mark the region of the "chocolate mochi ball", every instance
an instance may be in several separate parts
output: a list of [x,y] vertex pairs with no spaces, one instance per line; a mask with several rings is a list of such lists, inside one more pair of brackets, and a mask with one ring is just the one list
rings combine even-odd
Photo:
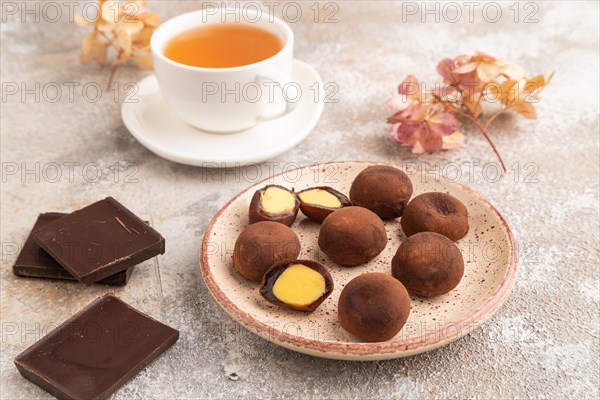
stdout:
[[469,229],[468,216],[468,211],[464,204],[456,198],[446,193],[434,192],[428,192],[415,197],[406,207],[400,222],[405,235],[410,236],[420,232],[435,232],[445,236],[454,241],[461,239],[467,234]]
[[345,286],[340,295],[338,305],[338,319],[342,327],[350,333],[367,342],[377,342],[389,340],[399,332],[406,322],[410,312],[411,299],[407,291],[400,281],[389,275],[382,273],[366,273],[354,278]]
[[350,199],[354,205],[364,207],[374,212],[382,219],[392,219],[402,216],[405,207],[413,193],[413,187],[410,178],[402,171],[395,167],[383,165],[376,165],[367,167],[357,175],[352,184],[349,193]]
[[293,260],[297,258],[301,249],[301,245],[299,239],[294,231],[289,227],[278,222],[268,221],[262,221],[250,225],[241,232],[234,245],[233,260],[234,269],[241,275],[247,279],[257,282],[261,281],[266,271],[275,264],[280,262]]
[[344,266],[354,266],[362,264],[372,259],[382,252],[388,241],[385,227],[381,219],[374,212],[362,207],[351,206],[339,209],[328,215],[321,225],[318,240],[319,248],[335,262]]
[[462,255],[456,244],[445,236],[432,232],[422,232],[411,236],[401,244],[392,260],[392,275],[404,284],[408,291],[419,296],[432,297],[446,294],[455,288],[461,280],[464,272],[464,263]]

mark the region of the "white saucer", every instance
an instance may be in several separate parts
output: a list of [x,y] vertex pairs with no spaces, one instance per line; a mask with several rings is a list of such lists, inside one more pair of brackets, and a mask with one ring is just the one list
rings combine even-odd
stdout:
[[[193,127],[182,121],[167,105],[161,95],[156,78],[153,74],[141,80],[137,85],[137,92],[125,101],[122,106],[122,118],[125,125],[136,139],[149,150],[166,159],[188,165],[208,167],[230,167],[257,163],[274,157],[294,147],[306,137],[314,127],[322,114],[324,96],[323,85],[319,74],[310,66],[298,60],[293,61],[292,81],[297,82],[302,90],[302,94],[295,110],[283,117],[262,123],[248,130],[230,134],[219,134],[206,132]],[[319,93],[315,93],[317,86]]]

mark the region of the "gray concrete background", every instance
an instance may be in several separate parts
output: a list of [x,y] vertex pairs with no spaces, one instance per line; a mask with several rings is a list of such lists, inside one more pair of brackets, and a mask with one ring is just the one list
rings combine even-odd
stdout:
[[[2,1],[1,52],[2,105],[1,116],[2,199],[1,340],[1,398],[44,398],[48,395],[19,375],[11,359],[56,325],[101,294],[111,292],[181,331],[181,338],[174,347],[115,394],[115,399],[140,398],[599,398],[600,338],[599,223],[598,4],[569,2],[520,3],[517,23],[510,3],[502,3],[502,19],[494,24],[483,19],[484,3],[475,7],[471,24],[465,4],[458,1],[464,15],[459,23],[434,22],[435,15],[425,15],[422,3],[415,3],[417,14],[407,15],[400,2],[356,2],[320,3],[320,22],[314,22],[313,2],[302,2],[302,19],[291,24],[296,36],[296,57],[315,66],[325,81],[338,85],[337,102],[327,104],[321,120],[309,137],[294,149],[261,166],[262,177],[295,163],[303,165],[332,160],[367,160],[423,163],[423,167],[448,171],[448,165],[461,165],[461,180],[485,196],[505,215],[520,245],[520,273],[512,295],[490,322],[462,339],[430,353],[394,361],[357,363],[317,359],[280,348],[244,330],[226,315],[211,298],[199,274],[198,251],[207,223],[226,201],[249,184],[243,170],[215,171],[174,164],[155,156],[132,138],[119,118],[124,85],[148,74],[125,66],[116,75],[120,92],[102,92],[102,98],[93,104],[80,89],[89,82],[105,85],[110,69],[78,64],[78,50],[83,31],[64,15],[53,23],[55,13],[41,16],[6,13],[7,2],[22,7],[26,3]],[[466,126],[467,148],[418,157],[388,140],[385,100],[409,72],[431,83],[436,79],[435,66],[439,59],[477,50],[519,62],[532,74],[557,72],[538,107],[539,119],[531,121],[509,114],[498,119],[491,133],[511,170],[508,176],[495,181],[496,159],[479,132]],[[87,289],[75,283],[17,279],[10,270],[16,256],[14,248],[23,242],[39,212],[73,210],[110,194],[151,222],[167,238],[167,254],[138,266],[128,287],[118,289],[96,285]],[[165,18],[202,6],[198,1],[151,2],[151,8]],[[50,85],[55,81],[64,92],[56,103]],[[38,93],[21,96],[22,90],[40,83]],[[21,87],[17,95],[7,95],[7,82]],[[54,182],[53,163],[60,163],[61,178]],[[325,14],[335,11],[336,23],[324,23]],[[71,100],[66,84],[79,83]],[[537,22],[524,23],[524,18],[534,11]]]

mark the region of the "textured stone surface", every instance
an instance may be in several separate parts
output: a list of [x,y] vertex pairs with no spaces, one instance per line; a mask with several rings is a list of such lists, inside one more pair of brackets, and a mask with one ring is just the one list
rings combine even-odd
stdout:
[[[521,22],[534,9],[521,6],[518,24],[506,2],[500,22],[486,22],[482,16],[483,4],[475,8],[473,24],[464,6],[461,23],[434,22],[435,15],[423,15],[422,3],[412,3],[420,9],[403,23],[401,3],[338,2],[337,23],[323,23],[326,15],[337,8],[321,9],[320,22],[315,23],[311,2],[304,3],[302,19],[291,25],[297,37],[296,56],[316,67],[324,81],[337,84],[336,103],[327,104],[322,119],[308,138],[294,149],[261,166],[262,178],[289,165],[348,159],[422,163],[433,170],[439,167],[453,176],[460,165],[460,180],[485,195],[506,216],[520,245],[520,273],[514,291],[503,308],[488,323],[462,339],[430,353],[394,361],[357,363],[317,359],[282,349],[244,330],[227,316],[212,299],[199,275],[198,254],[203,233],[212,216],[231,197],[250,183],[243,179],[247,170],[215,171],[173,164],[152,154],[130,136],[120,119],[120,104],[125,93],[104,92],[97,103],[86,101],[80,88],[89,82],[105,85],[110,69],[78,65],[78,48],[82,31],[64,15],[54,24],[47,16],[36,23],[35,16],[7,15],[3,0],[1,55],[2,102],[1,119],[2,194],[1,345],[1,397],[6,398],[45,398],[47,394],[20,377],[11,360],[43,334],[101,294],[110,292],[181,331],[181,339],[174,347],[120,390],[114,398],[230,398],[234,397],[341,398],[597,398],[599,394],[600,320],[599,242],[598,43],[598,3],[540,3],[536,23]],[[468,145],[465,149],[418,157],[388,141],[385,101],[405,75],[413,72],[424,80],[435,80],[435,63],[442,57],[478,50],[517,61],[534,73],[558,72],[538,107],[539,120],[531,121],[508,115],[498,119],[492,133],[512,172],[496,182],[495,157],[478,132],[465,127]],[[167,254],[138,266],[127,287],[114,288],[97,285],[87,288],[75,283],[19,279],[10,272],[17,252],[39,212],[73,210],[110,194],[150,221],[167,239]],[[201,7],[198,1],[151,3],[164,18]],[[6,95],[10,81],[31,88],[39,81],[42,97]],[[146,73],[125,67],[116,74],[119,87],[142,78]],[[54,90],[48,85],[45,98],[42,88],[53,81],[63,88],[63,97],[53,104]],[[70,100],[66,82],[81,83]],[[61,178],[56,181],[54,163],[60,163]],[[96,165],[104,173],[95,183]],[[115,179],[115,163],[122,168]]]

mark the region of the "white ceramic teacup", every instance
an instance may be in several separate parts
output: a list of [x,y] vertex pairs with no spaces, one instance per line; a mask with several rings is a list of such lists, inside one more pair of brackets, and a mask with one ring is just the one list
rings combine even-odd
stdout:
[[[290,85],[293,56],[293,33],[289,26],[281,20],[259,10],[225,9],[215,9],[211,8],[179,15],[163,23],[154,33],[151,40],[151,48],[156,76],[163,98],[178,116],[191,125],[207,131],[223,133],[245,130],[265,120],[281,117],[292,111],[295,105],[294,101],[288,97],[283,89]],[[171,39],[183,32],[203,25],[224,23],[250,24],[273,33],[281,40],[283,47],[279,52],[269,58],[253,64],[228,68],[204,68],[185,65],[171,60],[164,55],[164,49]],[[282,94],[286,104],[282,100]]]

